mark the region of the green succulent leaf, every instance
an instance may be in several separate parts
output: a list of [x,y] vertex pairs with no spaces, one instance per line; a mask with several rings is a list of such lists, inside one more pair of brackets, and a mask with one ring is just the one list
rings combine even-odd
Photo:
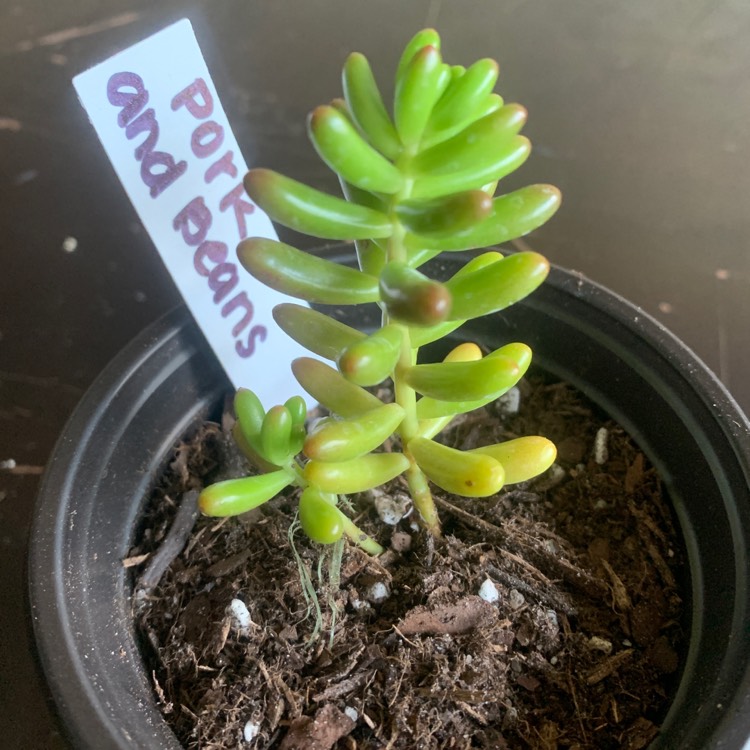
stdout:
[[418,436],[408,443],[408,451],[428,478],[435,484],[448,492],[466,497],[485,497],[496,493],[503,487],[505,475],[502,464],[490,456],[461,451]]
[[411,198],[434,198],[465,190],[478,189],[509,174],[520,166],[527,158],[532,148],[527,138],[515,134],[525,122],[525,110],[517,105],[507,105],[476,122],[455,136],[419,154],[412,163],[413,184]]
[[341,513],[332,500],[327,497],[316,487],[306,487],[301,494],[299,504],[299,518],[303,531],[314,541],[321,544],[331,544],[337,541],[344,535],[344,521]]
[[396,213],[401,223],[410,233],[423,236],[419,246],[436,249],[434,239],[445,237],[447,241],[456,233],[469,231],[492,213],[493,203],[491,197],[481,190],[473,190],[432,200],[414,201],[405,201],[396,206]]
[[[422,150],[426,150],[455,136],[486,116],[502,108],[505,103],[500,95],[493,93],[486,97],[481,103],[476,110],[466,113],[465,117],[442,130],[434,131],[430,126],[429,122],[420,145]],[[488,191],[490,195],[493,191]]]
[[403,333],[399,326],[389,324],[376,331],[369,336],[358,339],[342,351],[337,363],[340,372],[347,380],[361,386],[375,386],[391,375],[399,357],[403,338]]
[[491,400],[491,395],[511,386],[517,381],[519,368],[515,360],[504,356],[492,356],[473,362],[446,362],[431,364],[421,364],[410,367],[405,371],[404,380],[419,393],[437,400],[454,402],[487,399]]
[[352,53],[346,61],[343,70],[343,86],[345,97],[354,120],[360,129],[375,148],[390,159],[395,159],[401,151],[401,143],[384,104],[367,58],[359,53]]
[[242,433],[251,444],[260,433],[263,421],[265,415],[265,411],[259,398],[253,391],[245,388],[239,388],[235,395],[233,404],[236,417]]
[[[426,327],[410,327],[410,340],[413,347],[420,347],[444,337],[462,325],[467,320],[457,319]],[[452,280],[456,280],[490,265],[503,258],[502,254],[496,251],[488,251],[470,259],[454,276]]]
[[468,451],[472,453],[490,456],[502,464],[505,472],[506,482],[510,484],[526,481],[535,477],[547,470],[554,463],[557,453],[555,445],[549,440],[540,436],[527,436],[500,443],[482,447]]
[[315,303],[347,305],[378,301],[379,296],[377,279],[362,272],[299,250],[283,243],[265,238],[250,238],[240,243],[237,251],[240,262],[247,271],[264,284],[287,295]]
[[456,274],[446,285],[450,291],[453,299],[451,318],[462,320],[483,316],[504,309],[522,299],[533,291],[544,281],[549,271],[549,262],[540,254],[532,252],[521,252],[506,257],[484,268],[460,276]]
[[499,70],[497,62],[492,59],[483,59],[474,63],[461,75],[452,79],[451,84],[437,103],[431,114],[429,125],[430,131],[440,131],[467,120],[467,114],[477,111],[492,91],[497,81]]
[[386,251],[375,242],[362,241],[356,243],[356,249],[359,266],[362,272],[378,278],[386,263],[387,257]]
[[397,80],[394,101],[394,116],[395,126],[401,141],[406,147],[413,146],[419,142],[433,107],[449,83],[451,75],[448,67],[443,65],[439,49],[429,45],[419,50],[406,66],[401,77]]
[[365,338],[365,334],[316,310],[292,303],[281,303],[273,308],[273,317],[282,330],[294,340],[315,354],[335,362],[343,351]]
[[346,380],[337,370],[318,360],[306,357],[296,359],[292,363],[292,371],[301,386],[316,400],[331,412],[345,418],[359,416],[369,411],[380,407],[383,403],[377,397],[357,385]]
[[242,453],[250,462],[255,467],[262,472],[272,472],[278,470],[280,467],[267,461],[258,451],[254,446],[259,444],[259,433],[251,443],[243,433],[240,427],[240,423],[236,422],[232,428],[232,436],[237,446]]
[[289,410],[292,420],[294,426],[304,425],[307,417],[307,406],[305,400],[299,395],[290,397],[285,403],[284,406]]
[[270,408],[264,418],[260,435],[260,447],[262,456],[271,463],[280,466],[289,461],[291,450],[291,438],[293,423],[291,414],[285,406],[277,405]]
[[248,511],[266,502],[276,495],[293,481],[294,475],[286,469],[282,469],[261,475],[228,480],[216,483],[204,489],[201,493],[198,500],[200,511],[206,515],[219,517],[237,515]]
[[392,435],[402,420],[404,413],[403,407],[396,403],[388,403],[359,416],[341,420],[333,420],[326,422],[318,429],[309,434],[304,444],[303,451],[308,458],[326,462],[338,462],[347,461],[371,452]]
[[451,311],[451,299],[444,284],[430,279],[415,269],[411,268],[405,263],[392,262],[387,264],[381,273],[379,286],[381,299],[389,315],[396,319],[409,325],[424,326],[436,325],[446,319]]
[[512,378],[504,380],[500,386],[487,392],[481,398],[450,401],[432,398],[427,395],[417,402],[417,415],[420,420],[430,420],[443,417],[450,417],[472,411],[493,401],[500,397],[516,384],[526,372],[530,364],[532,354],[530,348],[524,344],[514,343],[505,346],[488,355],[485,359],[497,358],[514,362],[516,366],[516,371]]
[[341,198],[327,194],[268,169],[252,169],[245,177],[244,184],[249,197],[274,220],[297,231],[324,239],[350,240],[388,237],[392,232],[392,223],[385,214],[368,207],[351,203]]
[[409,466],[409,460],[401,453],[368,454],[345,462],[333,462],[311,461],[305,466],[304,477],[311,484],[326,492],[349,494],[368,490],[386,483],[405,471]]
[[417,53],[425,47],[430,46],[440,51],[441,44],[441,40],[437,30],[430,28],[426,28],[416,33],[407,44],[402,54],[397,67],[396,78],[397,83],[403,78],[409,64]]
[[364,190],[392,194],[398,192],[403,184],[402,174],[391,162],[365,141],[356,129],[344,115],[333,107],[324,105],[316,108],[310,116],[308,129],[311,140],[316,150],[325,163],[345,181]]
[[441,235],[429,234],[411,228],[405,239],[405,244],[410,254],[426,246],[435,251],[460,251],[502,244],[527,234],[545,223],[559,208],[561,197],[558,189],[549,185],[531,185],[491,200],[489,211],[485,218]]

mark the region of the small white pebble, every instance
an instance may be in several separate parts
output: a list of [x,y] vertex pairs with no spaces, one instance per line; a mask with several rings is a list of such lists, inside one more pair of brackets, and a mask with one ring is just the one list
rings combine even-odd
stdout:
[[547,609],[545,613],[545,618],[546,616],[547,621],[551,627],[557,630],[559,629],[559,624],[556,612],[551,609]]
[[402,493],[394,495],[380,494],[376,496],[374,503],[377,512],[382,522],[388,525],[395,526],[401,519],[407,515],[411,505],[411,501],[409,497]]
[[244,725],[243,732],[244,741],[250,743],[256,738],[259,733],[260,729],[260,725],[252,721],[249,721]]
[[241,635],[247,634],[253,624],[249,611],[245,603],[238,599],[233,599],[226,609],[231,619],[231,626]]
[[369,601],[376,604],[380,603],[386,600],[390,595],[388,588],[383,582],[377,581],[370,586],[365,592],[365,598]]
[[354,599],[350,601],[352,608],[356,611],[371,609],[371,605],[367,601],[360,599]]
[[11,458],[6,460],[0,461],[0,470],[11,470],[15,469],[17,465],[15,460]]
[[588,642],[588,646],[593,650],[601,652],[608,655],[612,652],[613,646],[611,642],[598,636],[592,636]]
[[519,388],[514,386],[504,394],[497,399],[497,406],[498,410],[501,415],[510,415],[517,414],[520,408],[520,402],[521,396]]
[[499,599],[499,593],[497,588],[493,582],[489,579],[486,579],[481,585],[478,594],[480,598],[489,603],[496,603]]
[[625,639],[622,641],[622,645],[626,647],[630,647],[633,645],[632,642],[626,639]]
[[534,490],[541,492],[546,491],[558,485],[565,478],[566,474],[565,470],[557,463],[553,463],[546,473],[534,484]]
[[75,251],[78,246],[78,242],[76,238],[71,236],[68,236],[63,240],[62,245],[62,250],[67,253],[71,253]]
[[520,608],[525,602],[525,597],[520,592],[515,589],[511,589],[509,596],[509,604],[511,609],[515,610]]
[[554,666],[555,665],[559,662],[557,661],[559,661],[557,656],[552,656],[550,660],[550,664]]
[[607,508],[607,502],[602,499],[598,499],[594,505],[594,509],[599,510],[601,510]]
[[594,460],[599,465],[606,463],[609,457],[607,445],[608,436],[608,432],[607,428],[602,427],[597,432],[594,443]]
[[348,717],[354,722],[357,722],[359,717],[358,711],[353,707],[347,705],[344,709],[344,714]]

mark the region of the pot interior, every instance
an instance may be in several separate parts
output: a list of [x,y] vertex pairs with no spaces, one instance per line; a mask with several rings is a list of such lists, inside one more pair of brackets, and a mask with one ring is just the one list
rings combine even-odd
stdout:
[[[750,733],[750,592],[747,551],[750,547],[750,426],[727,393],[692,353],[649,317],[609,292],[569,272],[553,269],[549,281],[528,299],[506,311],[464,325],[457,337],[482,340],[489,348],[519,340],[532,346],[537,367],[572,384],[623,426],[634,437],[664,479],[686,545],[690,573],[690,644],[675,700],[653,747],[692,749],[711,747],[741,748]],[[57,446],[40,491],[30,561],[33,618],[42,660],[62,715],[77,746],[85,748],[179,748],[175,738],[159,714],[134,635],[130,613],[131,577],[120,561],[128,556],[139,514],[149,490],[179,437],[221,404],[229,385],[185,309],[178,309],[149,329],[114,361],[83,400]],[[431,274],[448,277],[459,267],[453,261],[432,263]],[[376,308],[355,322],[363,328],[377,324]]]

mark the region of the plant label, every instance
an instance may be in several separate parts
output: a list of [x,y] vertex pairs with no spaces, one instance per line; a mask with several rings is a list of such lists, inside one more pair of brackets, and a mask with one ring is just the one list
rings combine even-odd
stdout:
[[273,306],[289,298],[262,285],[245,272],[236,260],[235,249],[239,241],[250,236],[277,238],[270,219],[245,195],[242,180],[247,168],[216,91],[189,20],[184,19],[73,78],[73,84],[115,170],[181,294],[235,387],[245,386],[254,390],[267,408],[298,393],[306,397],[290,372],[291,359],[308,353],[275,325],[270,312]]

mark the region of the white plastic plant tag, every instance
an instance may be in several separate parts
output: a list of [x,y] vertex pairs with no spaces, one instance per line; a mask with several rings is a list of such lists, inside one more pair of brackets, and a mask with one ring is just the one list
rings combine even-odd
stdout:
[[184,299],[234,385],[253,389],[267,408],[296,394],[305,395],[290,373],[290,360],[307,353],[277,327],[271,316],[272,306],[289,299],[254,280],[239,264],[234,251],[239,241],[250,236],[277,237],[269,218],[248,199],[241,182],[247,168],[209,74],[190,22],[185,18],[72,79],[75,89],[122,183]]

